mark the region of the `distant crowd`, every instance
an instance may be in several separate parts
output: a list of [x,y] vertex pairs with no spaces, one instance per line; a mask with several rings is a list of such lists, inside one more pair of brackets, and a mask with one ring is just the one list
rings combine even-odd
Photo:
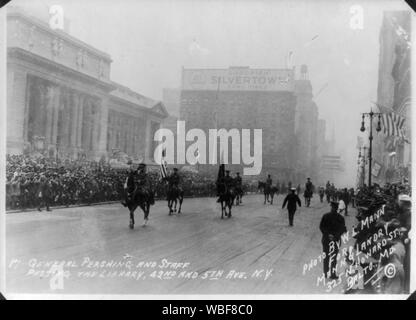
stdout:
[[[124,194],[124,185],[127,175],[127,169],[114,168],[105,162],[95,161],[64,159],[66,160],[43,157],[35,157],[23,155],[7,155],[6,162],[6,210],[36,208],[43,207],[79,205],[121,200]],[[216,196],[216,183],[215,178],[184,170],[181,174],[181,186],[186,197]],[[148,174],[154,188],[156,198],[165,198],[166,184],[160,182],[160,171],[151,169]],[[245,183],[243,187],[246,192],[257,192],[255,184]]]

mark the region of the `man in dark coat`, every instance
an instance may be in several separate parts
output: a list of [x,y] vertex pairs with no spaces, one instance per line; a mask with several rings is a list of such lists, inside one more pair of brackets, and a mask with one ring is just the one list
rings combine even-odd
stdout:
[[38,211],[42,211],[41,208],[43,205],[45,206],[47,211],[51,211],[49,206],[51,201],[52,192],[51,187],[51,182],[47,180],[45,176],[41,176],[39,180],[38,196],[39,200],[38,205]]
[[122,202],[122,205],[126,207],[130,197],[132,197],[134,190],[135,192],[136,186],[136,182],[138,173],[137,170],[132,167],[131,167],[128,172],[128,174],[124,187],[125,196]]
[[288,215],[289,217],[289,226],[293,226],[293,220],[295,212],[296,212],[297,206],[301,207],[301,202],[298,196],[298,195],[295,194],[296,188],[291,188],[291,193],[286,196],[283,203],[282,208],[283,210],[285,207],[287,202]]
[[268,176],[266,180],[266,186],[270,188],[272,185],[272,179],[270,174],[268,174]]
[[332,201],[331,204],[331,211],[323,215],[320,224],[320,229],[323,235],[322,238],[323,252],[325,253],[325,257],[323,263],[324,275],[332,279],[336,279],[338,278],[336,274],[337,256],[339,250],[341,235],[347,231],[345,223],[344,217],[337,212],[338,208],[338,202]]

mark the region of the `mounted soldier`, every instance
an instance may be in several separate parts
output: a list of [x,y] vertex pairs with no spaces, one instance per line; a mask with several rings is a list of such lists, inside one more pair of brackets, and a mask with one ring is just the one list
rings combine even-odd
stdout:
[[165,179],[169,182],[168,183],[167,198],[169,210],[169,215],[173,214],[172,213],[172,212],[176,212],[177,203],[179,200],[179,206],[178,213],[181,213],[181,209],[184,196],[184,192],[182,188],[180,186],[181,178],[178,172],[178,168],[174,168],[172,174]]
[[[133,229],[134,227],[134,213],[135,209],[139,206],[143,210],[144,214],[144,220],[143,227],[147,224],[149,212],[150,212],[150,205],[154,205],[154,193],[152,189],[150,179],[146,171],[146,164],[140,163],[137,170],[131,167],[128,174],[125,185],[125,200],[123,203],[123,205],[128,207],[130,212],[130,228]],[[129,163],[131,166],[131,161]]]
[[236,205],[238,205],[242,203],[243,190],[242,185],[242,179],[238,171],[236,174],[236,176],[234,179],[236,195]]
[[309,207],[310,205],[310,199],[312,198],[313,192],[313,188],[314,188],[310,178],[307,178],[307,181],[305,185],[305,189],[304,194],[306,206]]
[[268,176],[266,180],[266,187],[271,188],[272,184],[272,179],[270,174],[268,174]]
[[[231,216],[231,210],[234,200],[235,195],[234,192],[234,179],[230,175],[230,171],[228,170],[225,171],[225,176],[223,176],[224,170],[224,166],[225,165],[221,164],[218,176],[217,185],[217,193],[219,197],[217,201],[219,203],[221,203],[221,219],[223,219],[224,213],[229,219]],[[228,206],[228,213],[225,211]]]

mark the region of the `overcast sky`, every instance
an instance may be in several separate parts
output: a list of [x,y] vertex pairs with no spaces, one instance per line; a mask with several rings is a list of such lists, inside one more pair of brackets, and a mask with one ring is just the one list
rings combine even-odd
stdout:
[[[284,68],[287,54],[291,51],[298,71],[301,64],[308,64],[310,77],[315,95],[325,86],[315,100],[319,108],[320,117],[327,120],[327,135],[335,134],[337,144],[343,151],[343,155],[352,171],[347,172],[352,184],[355,176],[357,153],[355,149],[360,123],[360,112],[370,111],[371,101],[376,101],[377,93],[379,34],[383,10],[407,10],[407,5],[400,1],[264,1],[239,0],[219,1],[156,1],[124,0],[119,1],[95,0],[14,0],[12,4],[21,6],[33,14],[47,19],[49,5],[58,4],[63,7],[65,16],[70,22],[70,34],[111,55],[113,61],[111,69],[111,79],[153,99],[162,99],[162,89],[166,87],[180,87],[181,67],[226,68],[230,66],[249,66],[253,68]],[[363,8],[363,29],[354,30],[350,26],[351,6],[356,4]]]

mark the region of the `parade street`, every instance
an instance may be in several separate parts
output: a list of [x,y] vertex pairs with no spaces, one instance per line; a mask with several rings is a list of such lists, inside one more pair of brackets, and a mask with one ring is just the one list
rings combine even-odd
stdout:
[[[152,206],[148,225],[142,228],[143,214],[139,208],[136,212],[136,223],[134,231],[129,229],[128,210],[118,204],[56,209],[51,212],[41,211],[11,213],[6,216],[7,245],[6,270],[8,293],[131,294],[271,294],[327,293],[327,287],[317,284],[317,278],[322,274],[322,262],[310,262],[319,257],[322,249],[319,225],[322,215],[330,210],[327,202],[321,203],[315,194],[310,208],[301,207],[295,214],[294,227],[288,227],[287,209],[282,210],[283,195],[279,195],[272,205],[263,203],[264,195],[250,195],[243,198],[243,205],[233,207],[232,218],[220,220],[220,207],[213,198],[185,198],[182,213],[169,216],[166,201],[158,201]],[[355,221],[355,209],[350,209],[346,222],[348,229]],[[55,261],[61,262],[62,268],[54,269],[51,264]],[[339,285],[329,293],[341,293],[343,288]],[[303,270],[307,263],[311,263],[307,272]]]

